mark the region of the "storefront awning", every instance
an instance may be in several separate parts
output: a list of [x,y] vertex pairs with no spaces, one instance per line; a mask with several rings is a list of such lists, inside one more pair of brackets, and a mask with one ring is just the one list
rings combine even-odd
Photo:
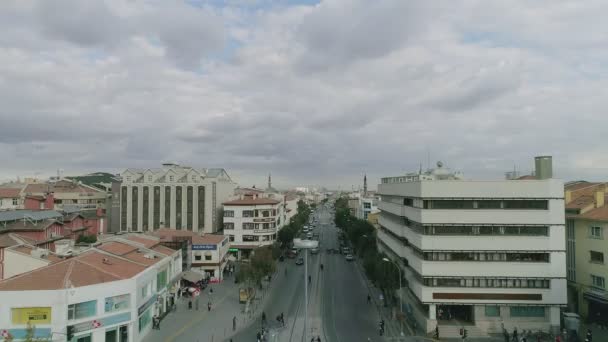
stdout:
[[198,282],[204,279],[204,275],[203,274],[191,271],[184,271],[181,276],[182,278],[183,279],[188,281],[194,283]]
[[608,304],[608,298],[592,292],[585,292],[584,294],[584,298],[600,303],[604,304]]

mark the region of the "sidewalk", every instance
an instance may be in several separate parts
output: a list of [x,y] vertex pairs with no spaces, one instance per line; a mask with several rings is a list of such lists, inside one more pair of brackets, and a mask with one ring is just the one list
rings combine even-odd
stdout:
[[[189,341],[198,342],[216,342],[226,340],[251,323],[269,298],[268,294],[275,282],[263,282],[263,290],[257,289],[256,298],[248,311],[244,313],[245,305],[239,303],[239,289],[242,284],[234,284],[234,275],[225,278],[221,284],[212,284],[203,291],[199,297],[199,310],[195,310],[195,300],[193,300],[193,309],[188,309],[189,298],[182,298],[177,301],[177,310],[166,316],[160,324],[160,330],[152,330],[146,337],[146,341],[157,342]],[[236,331],[233,331],[233,317],[237,317]],[[213,308],[208,312],[207,304],[210,300]],[[208,290],[213,289],[213,294]]]

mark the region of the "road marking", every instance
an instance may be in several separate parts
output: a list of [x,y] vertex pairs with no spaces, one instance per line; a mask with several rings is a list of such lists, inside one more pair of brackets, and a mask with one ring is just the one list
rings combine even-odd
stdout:
[[[187,329],[191,328],[193,324],[203,320],[204,319],[208,316],[209,316],[209,310],[207,315],[206,316],[203,312],[203,315],[196,317],[196,316],[193,318],[181,328],[176,332],[172,335],[165,339],[165,342],[171,342],[184,333]],[[227,294],[221,298],[215,305],[222,303],[228,296],[230,294]]]

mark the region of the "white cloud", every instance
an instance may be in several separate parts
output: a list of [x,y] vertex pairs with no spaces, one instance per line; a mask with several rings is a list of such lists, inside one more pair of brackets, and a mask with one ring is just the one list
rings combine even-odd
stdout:
[[173,160],[203,167],[228,167],[245,184],[262,184],[268,171],[285,183],[342,184],[344,189],[367,173],[372,184],[380,177],[419,168],[421,162],[426,166],[427,152],[472,176],[497,177],[515,165],[529,171],[534,154],[554,154],[556,173],[564,178],[604,179],[601,139],[608,121],[602,110],[607,104],[606,38],[602,28],[606,2],[511,2],[507,5],[484,1],[440,2],[387,0],[369,1],[330,0],[314,6],[237,2],[226,7],[192,6],[184,2],[110,0],[91,2],[64,0],[55,2],[10,0],[0,3],[0,160],[7,161],[0,170],[0,179],[39,172],[51,174],[59,167],[74,172],[154,166],[162,161]]

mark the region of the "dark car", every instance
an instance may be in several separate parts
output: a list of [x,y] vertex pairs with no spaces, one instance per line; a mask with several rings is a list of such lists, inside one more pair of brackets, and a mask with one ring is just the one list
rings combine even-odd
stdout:
[[285,258],[282,254],[279,258],[279,261],[282,262],[283,262]]
[[302,258],[298,258],[298,259],[295,264],[298,265],[303,265],[304,263],[304,259]]

